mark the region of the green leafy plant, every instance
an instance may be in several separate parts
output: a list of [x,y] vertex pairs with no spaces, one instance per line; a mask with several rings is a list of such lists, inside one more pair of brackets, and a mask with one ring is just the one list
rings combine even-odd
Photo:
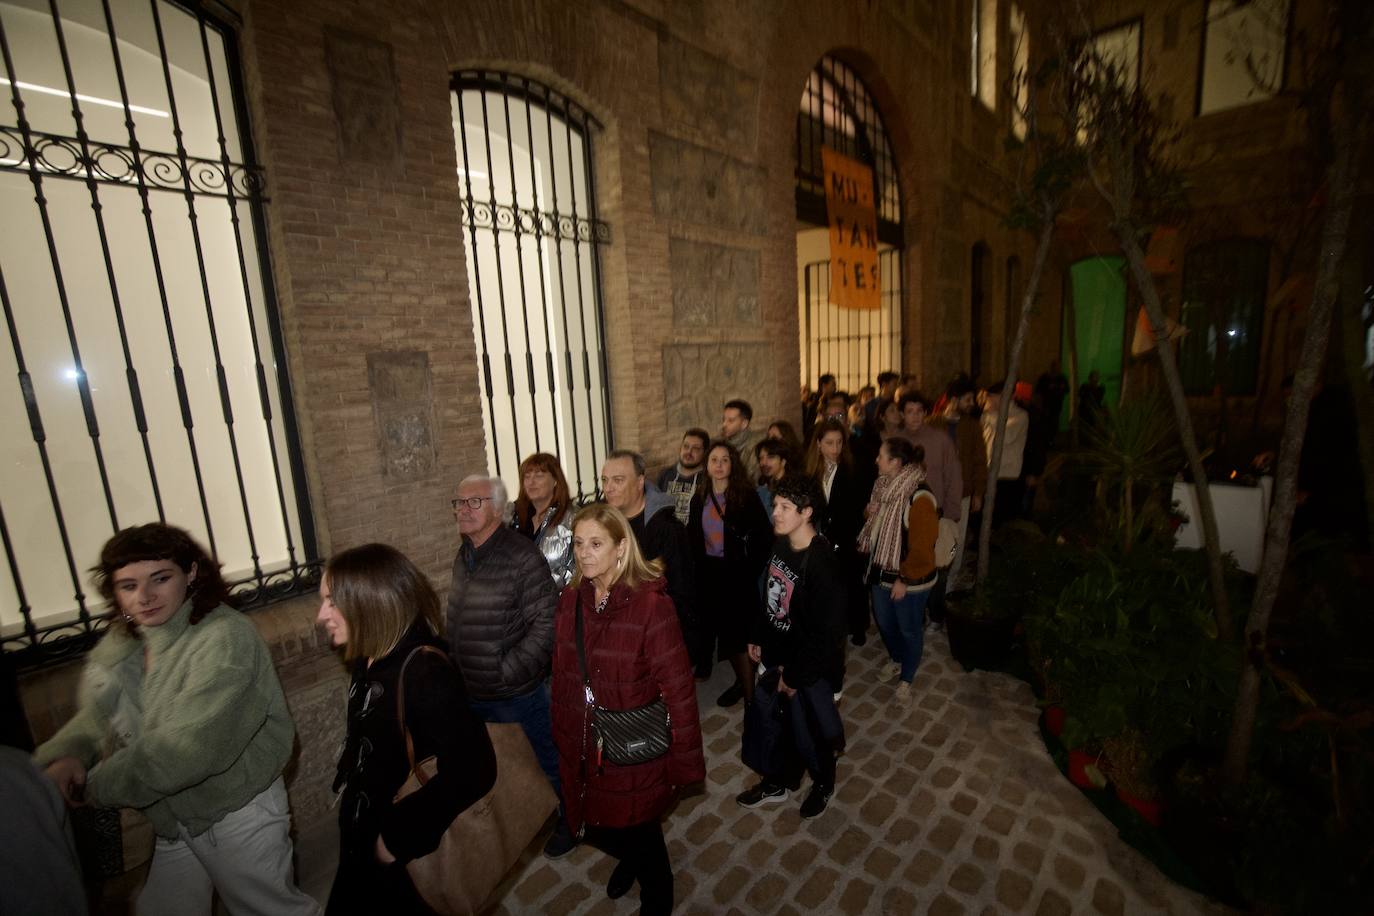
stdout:
[[1124,737],[1133,749],[1137,782],[1149,781],[1152,767],[1166,751],[1183,744],[1220,742],[1239,664],[1239,650],[1217,640],[1203,561],[1195,552],[1175,552],[1158,544],[1141,544],[1129,555],[1104,550],[1085,553],[1085,570],[1058,593],[1054,602],[1042,603],[1024,622],[1051,697],[1064,705],[1067,715],[1063,737],[1067,746],[1101,749],[1105,742]]
[[1026,614],[1035,613],[1053,600],[1067,583],[1077,576],[1082,567],[1081,552],[1071,549],[1049,537],[1033,521],[1017,520],[1008,523],[993,536],[992,548],[998,562],[976,592],[959,603],[958,614],[979,619],[1019,619]]
[[1168,488],[1182,460],[1182,450],[1169,408],[1160,395],[1148,392],[1129,401],[1118,411],[1105,414],[1100,425],[1088,431],[1086,448],[1078,455],[1081,468],[1096,479],[1096,493],[1102,523],[1115,537],[1123,553],[1128,553],[1144,538],[1162,537],[1168,533]]

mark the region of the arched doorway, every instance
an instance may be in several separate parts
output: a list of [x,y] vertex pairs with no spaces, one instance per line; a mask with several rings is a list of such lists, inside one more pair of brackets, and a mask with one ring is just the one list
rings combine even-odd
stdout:
[[[820,373],[834,373],[839,389],[854,393],[884,370],[901,371],[902,333],[902,202],[892,150],[883,119],[870,92],[850,66],[827,54],[811,72],[800,100],[796,136],[797,168],[796,172],[798,303],[801,382],[814,386]],[[872,311],[841,310],[830,302],[830,252],[821,148],[827,147],[866,164],[872,169],[878,228],[881,307]]]

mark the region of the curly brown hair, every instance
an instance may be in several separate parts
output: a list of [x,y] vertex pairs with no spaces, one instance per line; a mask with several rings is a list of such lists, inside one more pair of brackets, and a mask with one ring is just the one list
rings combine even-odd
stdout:
[[[134,563],[163,560],[171,561],[184,573],[189,575],[194,567],[196,576],[187,593],[193,608],[188,622],[194,626],[212,610],[222,604],[230,604],[228,588],[222,577],[219,565],[199,543],[184,529],[163,523],[151,523],[122,529],[102,546],[98,564],[91,569],[98,592],[109,603],[113,617],[119,617],[114,592],[114,574],[120,569]],[[137,629],[133,624],[128,624],[131,633]]]

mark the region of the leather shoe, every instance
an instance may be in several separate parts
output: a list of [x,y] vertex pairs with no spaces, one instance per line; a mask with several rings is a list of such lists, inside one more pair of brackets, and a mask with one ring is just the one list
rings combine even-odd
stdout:
[[566,855],[574,849],[578,843],[577,839],[573,836],[561,814],[554,830],[547,839],[543,851],[544,858],[556,859]]
[[742,684],[736,682],[720,695],[716,702],[719,707],[726,708],[732,707],[740,701],[744,695],[744,689]]
[[606,888],[607,896],[611,899],[618,899],[626,894],[635,883],[636,876],[632,867],[628,862],[621,860],[614,869],[608,881]]

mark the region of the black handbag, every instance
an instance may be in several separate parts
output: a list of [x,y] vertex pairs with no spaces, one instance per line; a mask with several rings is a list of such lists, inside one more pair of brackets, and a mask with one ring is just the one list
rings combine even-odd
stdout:
[[582,605],[579,600],[575,627],[578,656],[583,678],[585,699],[590,711],[591,726],[596,736],[598,758],[605,758],[618,765],[624,766],[644,763],[663,757],[668,751],[671,743],[670,720],[665,701],[661,696],[649,704],[630,710],[613,710],[598,705],[591,687],[585,649]]

